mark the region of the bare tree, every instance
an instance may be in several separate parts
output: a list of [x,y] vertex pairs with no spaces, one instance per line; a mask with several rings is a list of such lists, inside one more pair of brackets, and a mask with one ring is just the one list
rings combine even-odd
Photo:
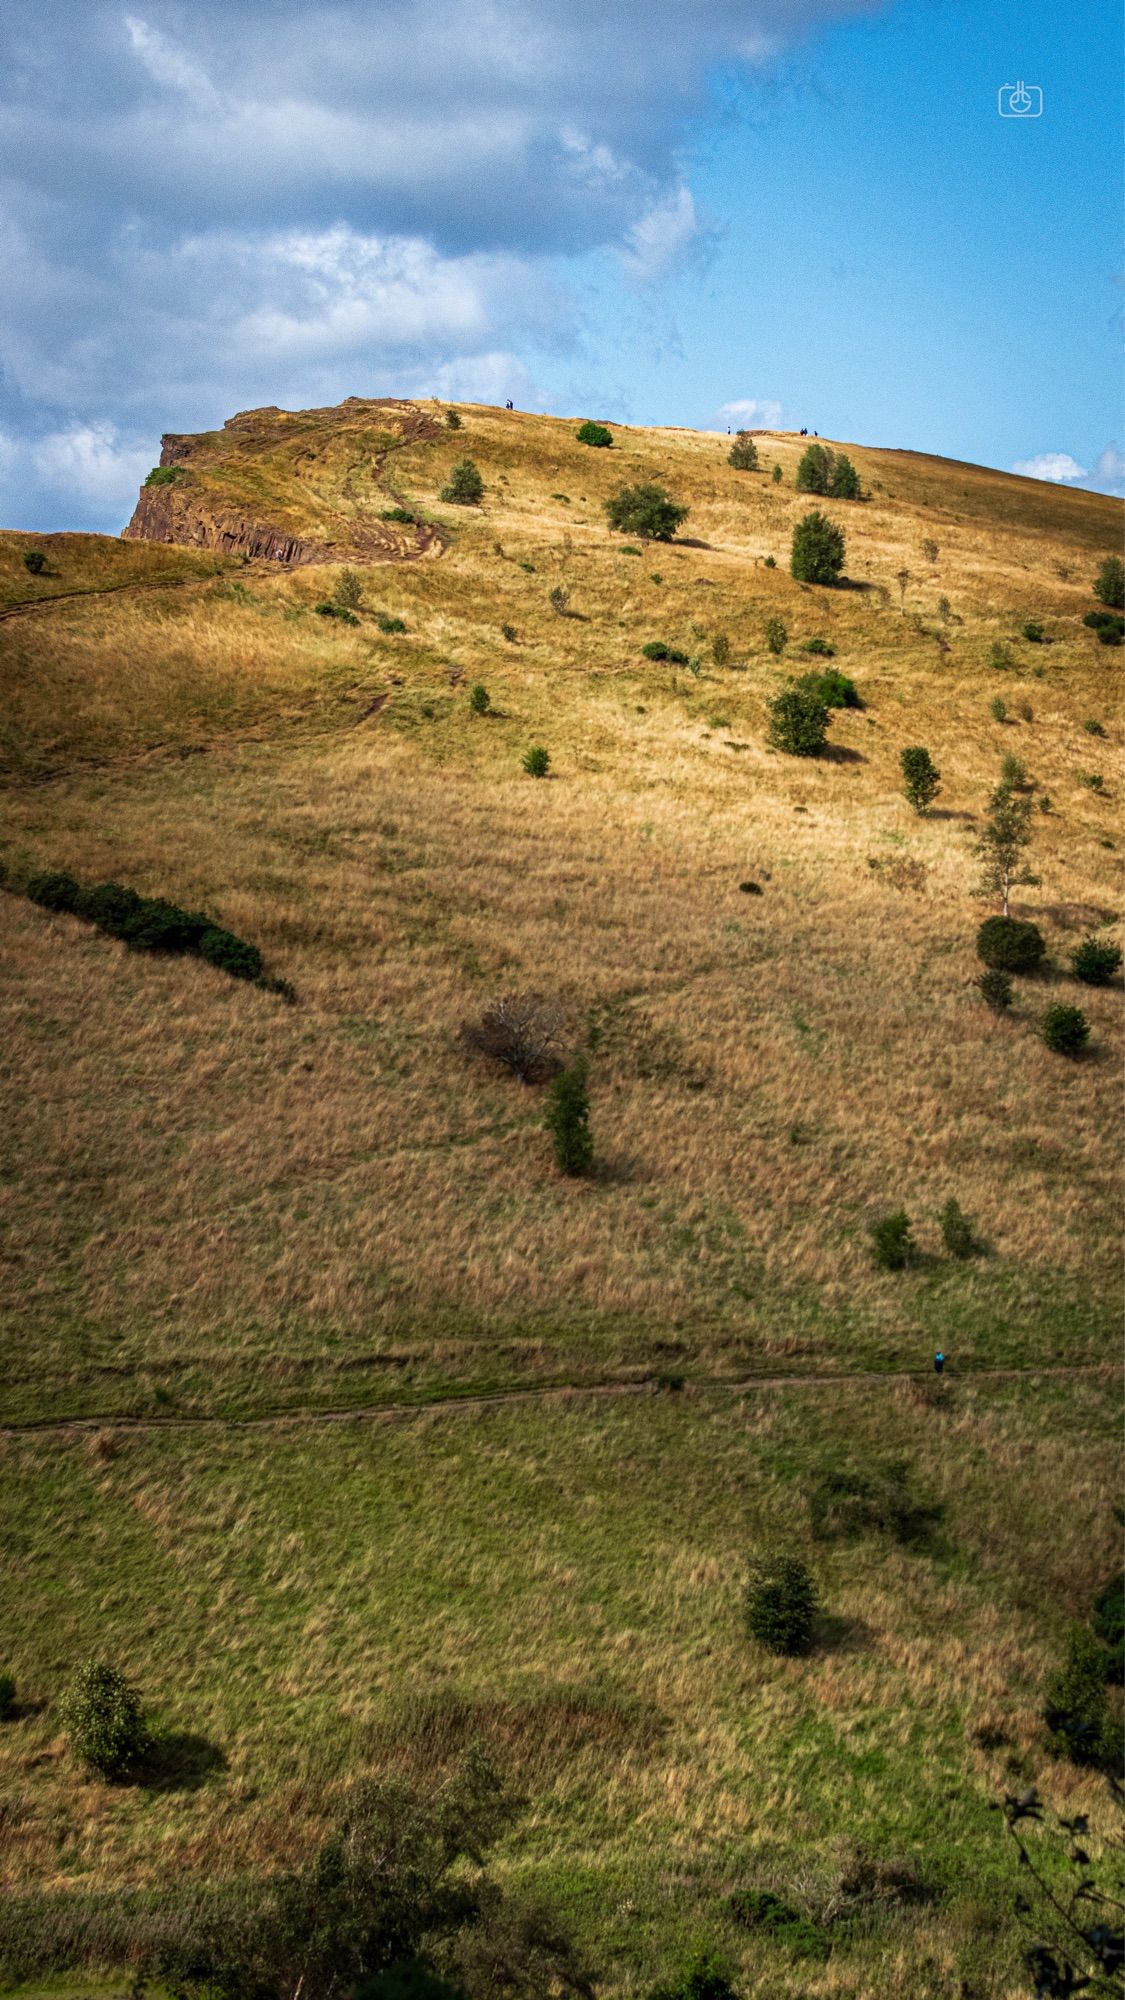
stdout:
[[490,1057],[512,1070],[525,1083],[543,1081],[555,1075],[563,1066],[562,1045],[565,1028],[565,1013],[558,999],[535,992],[514,992],[502,996],[489,1006],[479,1020],[463,1022],[459,1031],[461,1041],[472,1052]]

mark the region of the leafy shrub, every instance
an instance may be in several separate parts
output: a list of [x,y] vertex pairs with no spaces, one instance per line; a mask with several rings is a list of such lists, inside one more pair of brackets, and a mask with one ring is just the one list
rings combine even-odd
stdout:
[[1076,776],[1079,784],[1086,788],[1098,793],[1102,792],[1104,788],[1104,777],[1099,773],[1078,772]]
[[829,1941],[823,1929],[803,1913],[794,1909],[772,1891],[745,1889],[735,1891],[726,1898],[726,1908],[731,1919],[743,1928],[759,1930],[800,1958],[823,1958],[829,1953]]
[[478,505],[483,497],[484,485],[480,471],[471,459],[465,459],[452,468],[446,485],[441,489],[440,497],[443,502],[461,505]]
[[1092,587],[1094,593],[1105,606],[1118,611],[1125,610],[1125,564],[1119,556],[1111,556],[1104,561]]
[[581,425],[576,434],[577,440],[588,446],[599,448],[609,448],[613,443],[612,432],[605,425],[591,421],[586,421]]
[[223,928],[213,926],[203,932],[198,944],[198,953],[212,965],[234,977],[246,980],[256,980],[261,976],[263,962],[259,950]]
[[909,1218],[904,1210],[899,1210],[876,1220],[869,1227],[873,1258],[879,1268],[887,1271],[904,1269],[913,1261],[916,1253]]
[[996,696],[990,701],[989,711],[993,720],[1002,724],[1006,722],[1008,713],[1006,704],[1002,697]]
[[904,783],[904,795],[917,815],[925,815],[940,789],[940,772],[935,765],[928,750],[920,745],[902,749],[900,760]]
[[571,1067],[562,1071],[554,1080],[544,1123],[552,1136],[555,1161],[561,1173],[575,1177],[587,1174],[593,1161],[593,1145],[590,1131],[586,1063],[581,1057]]
[[861,709],[863,704],[853,681],[838,669],[828,669],[803,675],[796,684],[812,693],[827,709],[838,708]]
[[814,636],[803,643],[801,650],[806,654],[825,657],[834,657],[836,648],[820,636]]
[[1000,1013],[1011,1006],[1013,995],[1012,983],[1007,973],[998,968],[987,968],[974,982],[984,1001],[994,1013]]
[[1001,763],[1001,785],[1010,790],[1023,791],[1027,789],[1028,782],[1026,767],[1022,761],[1009,751],[1003,757]]
[[815,1582],[807,1566],[798,1556],[771,1551],[755,1558],[750,1567],[744,1601],[744,1617],[750,1635],[769,1650],[779,1654],[796,1655],[809,1652],[819,1600]]
[[81,889],[75,903],[75,913],[108,935],[124,938],[140,907],[141,899],[135,891],[116,883],[107,883]]
[[548,600],[553,610],[560,616],[566,616],[569,610],[570,594],[568,589],[561,584],[555,586],[550,590]]
[[997,640],[992,643],[989,653],[989,665],[993,670],[1002,671],[1012,668],[1015,663],[1010,649],[1004,642]]
[[1125,636],[1125,618],[1119,612],[1103,611],[1087,613],[1083,619],[1083,625],[1095,631],[1099,641],[1108,646],[1116,646],[1121,645]]
[[724,633],[717,633],[712,642],[711,651],[713,663],[720,668],[724,668],[729,664],[731,656],[731,646],[729,636]]
[[766,622],[765,637],[768,650],[773,656],[778,657],[783,653],[788,640],[788,631],[781,617],[773,616]]
[[0,1672],[0,1722],[12,1719],[16,1710],[17,1685],[13,1676],[6,1672]]
[[976,944],[977,955],[986,966],[1014,974],[1032,974],[1038,970],[1045,953],[1045,940],[1035,923],[997,915],[984,919],[978,930]]
[[459,412],[454,408],[449,408],[446,412],[446,426],[451,430],[459,430],[462,426],[462,420]]
[[861,496],[859,475],[852,461],[843,453],[836,457],[832,472],[829,490],[831,497],[846,500],[859,500]]
[[158,952],[189,952],[198,949],[203,937],[212,927],[210,918],[202,914],[186,912],[173,903],[163,898],[142,898],[121,934],[132,949]]
[[1082,726],[1084,731],[1096,737],[1104,738],[1106,734],[1105,728],[1099,719],[1089,718],[1083,721]]
[[774,484],[782,483],[783,477],[782,469],[779,463],[775,463],[771,477]]
[[911,1490],[909,1467],[904,1460],[896,1459],[881,1467],[834,1467],[818,1478],[809,1491],[808,1500],[811,1530],[818,1540],[853,1539],[875,1533],[887,1535],[901,1545],[918,1547],[929,1540],[943,1512],[940,1504],[923,1500]]
[[46,567],[46,554],[41,550],[33,549],[25,551],[22,558],[25,569],[32,575],[38,575],[43,573]]
[[763,567],[771,570],[777,568],[776,558],[771,554],[763,558]]
[[92,1660],[79,1669],[63,1696],[58,1711],[72,1749],[84,1765],[107,1777],[121,1775],[141,1759],[150,1741],[139,1695],[116,1668]]
[[347,608],[327,600],[322,600],[314,606],[315,613],[322,617],[332,619],[351,626],[358,626],[360,621],[356,615]]
[[1094,1601],[1093,1627],[1105,1650],[1105,1679],[1112,1684],[1120,1686],[1125,1680],[1125,1574],[1119,1571],[1103,1588]]
[[768,740],[775,747],[791,755],[816,756],[824,746],[829,718],[829,709],[814,691],[798,684],[783,689],[768,703],[770,718]]
[[73,913],[76,909],[81,890],[79,884],[66,873],[44,873],[33,876],[28,882],[26,892],[28,899],[40,907],[51,911]]
[[950,1196],[940,1212],[939,1224],[945,1249],[953,1257],[959,1260],[969,1259],[977,1252],[978,1246],[971,1223],[961,1209],[955,1197]]
[[642,549],[636,547],[631,545],[622,545],[618,548],[617,553],[633,557],[641,557],[643,553]]
[[376,617],[376,624],[381,632],[388,635],[401,634],[405,633],[408,629],[404,620],[397,616],[380,613]]
[[1064,1660],[1047,1683],[1043,1714],[1052,1750],[1076,1763],[1097,1765],[1105,1761],[1110,1741],[1110,1714],[1105,1688],[1105,1654],[1095,1634],[1087,1625],[1075,1624],[1069,1630]]
[[334,594],[336,604],[343,609],[354,610],[360,605],[362,594],[362,582],[358,572],[346,566],[340,572],[336,580]]
[[662,641],[652,641],[645,644],[641,650],[644,657],[652,661],[664,662],[680,665],[688,665],[688,656],[681,651],[670,647]]
[[670,541],[689,514],[689,507],[676,504],[662,487],[653,483],[641,483],[631,487],[622,487],[605,505],[608,523],[615,531],[635,534],[644,540]]
[[485,715],[491,707],[491,699],[488,691],[483,683],[477,682],[470,687],[468,697],[469,706],[472,713],[479,716]]
[[728,453],[728,462],[734,469],[758,471],[759,467],[759,459],[756,441],[747,433],[740,430]]
[[562,1066],[560,1050],[564,1029],[564,1015],[559,1001],[537,992],[510,992],[492,1003],[477,1022],[463,1022],[458,1033],[464,1046],[474,1053],[485,1055],[513,1071],[524,1083],[540,1082],[556,1074]]
[[794,527],[791,547],[790,572],[794,579],[812,584],[831,585],[837,582],[843,567],[846,551],[845,539],[841,530],[818,510],[812,510]]
[[550,757],[546,748],[542,746],[531,746],[522,758],[522,767],[527,774],[537,778],[543,778],[549,773]]
[[1088,1021],[1079,1008],[1065,1004],[1058,1004],[1047,1009],[1042,1019],[1041,1030],[1043,1041],[1051,1051],[1070,1057],[1078,1057],[1088,1041],[1090,1032]]
[[183,468],[176,466],[158,466],[149,472],[144,482],[146,488],[155,488],[175,485],[184,475]]
[[807,446],[799,462],[794,482],[796,491],[822,496],[828,496],[834,464],[834,455],[825,445],[815,442]]
[[1042,643],[1044,636],[1044,626],[1037,620],[1027,620],[1022,627],[1022,635],[1025,640],[1031,643]]
[[514,644],[518,642],[519,635],[516,627],[510,623],[501,624],[501,635],[507,643]]
[[740,2000],[737,1990],[731,1983],[724,1963],[710,1952],[700,1952],[693,1955],[673,1982],[662,1984],[650,1990],[648,2000]]
[[381,512],[380,518],[385,521],[395,522],[405,525],[416,525],[416,517],[411,511],[401,506],[397,505]]
[[1122,965],[1122,952],[1116,945],[1088,936],[1070,953],[1070,965],[1073,976],[1082,982],[1094,986],[1104,986],[1111,982]]

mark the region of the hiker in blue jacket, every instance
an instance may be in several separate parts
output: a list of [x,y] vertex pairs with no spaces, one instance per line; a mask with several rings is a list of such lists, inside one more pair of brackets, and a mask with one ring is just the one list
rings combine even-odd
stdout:
[[945,1357],[943,1351],[937,1350],[934,1356],[934,1370],[936,1374],[941,1375],[944,1369]]

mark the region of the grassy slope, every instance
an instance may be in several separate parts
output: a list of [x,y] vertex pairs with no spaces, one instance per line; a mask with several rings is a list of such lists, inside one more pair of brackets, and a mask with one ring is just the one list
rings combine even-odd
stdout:
[[[785,574],[798,441],[769,440],[788,483],[729,471],[722,439],[623,431],[612,453],[583,451],[564,424],[479,410],[458,434],[394,454],[393,486],[458,531],[441,560],[365,571],[365,616],[353,632],[311,614],[333,577],[96,538],[48,537],[55,590],[193,577],[183,588],[68,601],[0,624],[8,790],[1,856],[16,884],[35,866],[63,866],[211,909],[297,984],[295,1009],[189,963],[141,962],[78,925],[5,897],[5,1238],[0,1413],[9,1418],[328,1407],[515,1382],[916,1365],[940,1341],[961,1366],[1105,1359],[1117,1320],[1111,1080],[1120,998],[1052,979],[1023,986],[1013,1020],[994,1024],[973,993],[971,832],[1005,749],[1022,756],[1053,804],[1035,823],[1041,889],[1021,892],[1059,962],[1088,924],[1117,914],[1115,657],[1080,626],[1091,575],[1118,535],[1114,504],[913,455],[855,451],[872,502],[838,507],[857,591],[805,591]],[[1036,1760],[1036,1694],[1063,1615],[1081,1609],[1108,1560],[1104,1392],[1060,1383],[963,1391],[945,1419],[890,1389],[797,1390],[741,1414],[705,1399],[433,1418],[393,1430],[131,1435],[112,1461],[62,1439],[9,1443],[10,1519],[23,1563],[5,1621],[20,1683],[48,1698],[80,1652],[128,1657],[168,1717],[221,1743],[231,1765],[195,1794],[106,1793],[76,1784],[43,1716],[0,1738],[21,1801],[19,1879],[30,1886],[230,1873],[293,1813],[309,1828],[344,1772],[436,1732],[425,1703],[453,1688],[527,1777],[535,1803],[510,1865],[542,1864],[589,1931],[621,1948],[621,1987],[690,1928],[724,1934],[715,1898],[753,1856],[753,1877],[820,1894],[845,1836],[916,1849],[937,1801],[956,1821],[938,1855],[953,1901],[819,1971],[781,1965],[778,1993],[869,1992],[874,1952],[904,1994],[944,1991],[952,1958],[1003,1976],[982,1878],[1003,1865],[986,1805],[1010,1755]],[[736,1638],[737,1577],[746,1545],[783,1524],[802,1536],[801,1480],[862,1439],[907,1450],[951,1504],[950,1547],[938,1559],[834,1550],[825,1571],[845,1631],[811,1670],[763,1666]],[[595,1026],[596,1179],[571,1186],[548,1170],[540,1096],[464,1060],[456,1023],[509,984],[562,991],[579,1034]],[[869,706],[833,719],[834,757],[806,765],[764,748],[765,702],[814,632],[830,638]],[[658,476],[692,504],[692,545],[621,555],[599,505],[621,478]],[[905,1201],[928,1258],[905,1278],[872,1272],[864,1232],[873,1212]],[[1050,997],[1079,998],[1095,1025],[1092,1057],[1073,1067],[1041,1050],[1033,1021]],[[945,777],[939,812],[919,822],[899,797],[898,752],[927,742]],[[992,1246],[967,1267],[941,1258],[935,1212],[954,1191]],[[326,487],[302,515],[280,456],[262,476],[295,532],[331,531]],[[468,451],[488,482],[482,512],[441,509],[437,489]],[[43,594],[19,559],[33,537],[0,536],[6,602]],[[1002,1715],[1014,1744],[986,1757],[964,1734],[985,1711]],[[699,678],[640,657],[655,636],[704,658]],[[536,785],[518,763],[529,742],[550,747],[555,776]],[[465,689],[481,677],[498,712],[472,720]],[[792,633],[780,664],[762,641],[774,613]],[[1016,636],[1034,614],[1056,640],[1035,648]],[[406,636],[381,635],[373,611],[404,617]],[[404,1661],[423,1707],[402,1713]],[[720,630],[737,665],[709,663]],[[545,1730],[559,1768],[534,1763]]]

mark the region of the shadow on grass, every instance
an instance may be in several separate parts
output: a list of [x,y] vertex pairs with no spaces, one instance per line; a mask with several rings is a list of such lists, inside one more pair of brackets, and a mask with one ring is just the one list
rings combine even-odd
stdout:
[[819,754],[822,761],[840,764],[864,764],[869,761],[862,753],[848,746],[834,743],[826,743]]
[[863,1618],[848,1618],[825,1610],[817,1615],[813,1638],[813,1654],[830,1653],[834,1655],[854,1655],[870,1651],[874,1640],[873,1628]]
[[161,1794],[199,1790],[212,1776],[228,1769],[228,1760],[220,1747],[198,1734],[185,1731],[172,1731],[155,1738],[144,1760],[130,1774],[131,1783],[145,1791]]

